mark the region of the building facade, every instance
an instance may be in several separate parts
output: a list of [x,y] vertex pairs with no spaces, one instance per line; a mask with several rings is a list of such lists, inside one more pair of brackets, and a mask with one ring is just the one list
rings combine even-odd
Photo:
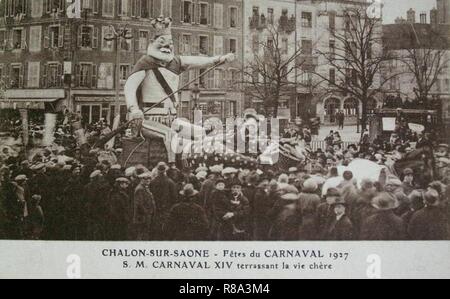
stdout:
[[[5,96],[1,100],[3,109],[27,108],[33,110],[61,111],[65,109],[81,112],[84,123],[92,123],[104,119],[109,124],[118,112],[125,121],[127,113],[123,92],[123,86],[134,65],[146,52],[148,43],[153,36],[151,20],[162,15],[173,17],[173,32],[176,54],[187,55],[220,55],[229,51],[239,54],[242,43],[241,30],[241,1],[210,0],[206,1],[160,0],[81,0],[81,18],[68,18],[67,8],[74,1],[58,0],[1,0],[0,5],[0,77],[6,89]],[[232,79],[237,80],[235,67],[214,71],[207,78],[200,79],[200,107],[205,107],[205,114],[225,117],[229,114],[238,113],[240,97],[231,86]],[[191,105],[189,86],[181,92],[180,115],[185,116]],[[119,32],[126,28],[126,38],[111,39],[115,31]],[[192,79],[198,73],[190,72],[183,75],[183,82]]]
[[[295,87],[290,96],[280,100],[280,106],[283,117],[291,119],[300,118],[304,119],[315,116],[320,117],[322,122],[326,124],[334,123],[336,114],[340,109],[346,114],[346,124],[356,124],[362,105],[360,101],[343,94],[336,90],[330,90],[329,84],[319,84],[316,73],[320,73],[324,76],[337,79],[338,74],[319,53],[333,52],[337,45],[331,32],[340,31],[344,32],[345,28],[344,12],[350,8],[361,7],[365,8],[369,6],[368,2],[358,1],[345,1],[341,0],[327,1],[303,0],[275,0],[255,1],[244,1],[244,11],[247,16],[243,34],[248,37],[245,41],[245,62],[251,60],[260,49],[255,49],[256,42],[267,37],[260,19],[278,22],[282,17],[294,23],[292,31],[285,37],[289,46],[286,52],[288,56],[299,54],[294,63],[297,63],[296,72],[291,74],[290,79]],[[258,110],[263,104],[246,97],[246,106],[252,106]],[[374,99],[370,106],[378,106],[378,100]]]
[[[440,102],[435,106],[442,110],[441,118],[446,126],[450,126],[450,41],[449,37],[450,31],[450,25],[444,23],[443,17],[439,17],[438,9],[434,8],[430,12],[428,20],[428,14],[422,13],[419,18],[416,18],[416,12],[411,8],[407,13],[407,19],[397,19],[396,24],[383,25],[383,37],[386,50],[394,52],[393,58],[384,68],[383,75],[387,78],[398,73],[399,75],[392,78],[386,86],[387,95],[400,95],[404,101],[418,100],[415,91],[417,87],[417,81],[414,75],[402,61],[411,55],[407,49],[413,48],[417,49],[417,58],[424,59],[425,62],[423,67],[427,67],[428,84],[430,84],[436,74],[436,79],[432,86],[427,98],[428,102]],[[436,68],[441,68],[441,72],[437,72]]]

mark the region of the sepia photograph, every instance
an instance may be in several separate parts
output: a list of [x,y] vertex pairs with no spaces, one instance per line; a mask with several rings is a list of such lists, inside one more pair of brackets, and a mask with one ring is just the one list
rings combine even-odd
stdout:
[[164,241],[226,242],[262,241],[266,242],[351,241],[449,241],[450,237],[450,0],[20,0],[0,0],[0,239],[6,241],[99,241],[103,242]]

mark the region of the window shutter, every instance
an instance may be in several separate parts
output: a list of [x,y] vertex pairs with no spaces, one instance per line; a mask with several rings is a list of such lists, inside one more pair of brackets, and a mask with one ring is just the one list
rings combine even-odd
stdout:
[[100,9],[100,2],[102,1],[98,0],[92,0],[93,2],[93,12],[94,14],[98,14]]
[[58,84],[58,86],[62,86],[63,85],[62,82],[63,66],[63,65],[59,63],[58,66],[57,72],[57,76],[56,80]]
[[27,63],[22,63],[20,70],[19,83],[20,88],[23,88],[24,86],[25,81],[26,69]]
[[198,12],[197,7],[201,5],[197,5],[196,3],[192,2],[191,11],[191,22],[192,24],[199,23],[199,21],[197,19]]
[[134,48],[135,52],[139,52],[140,48],[140,33],[139,29],[135,29],[133,34],[134,38]]
[[74,66],[75,80],[75,86],[79,87],[80,85],[80,66],[79,64],[75,64]]
[[58,47],[60,47],[60,48],[64,46],[64,27],[62,26],[59,27],[58,43]]
[[44,88],[48,87],[47,86],[47,64],[44,62],[42,65],[42,77],[41,86]]
[[206,88],[208,89],[212,89],[214,86],[214,71],[212,71],[205,75],[207,76],[206,81]]
[[[197,74],[196,76],[196,70],[194,69],[193,69],[189,70],[189,72],[190,80],[194,80],[192,79],[196,78]],[[198,79],[197,82],[198,84]]]
[[22,30],[21,43],[21,49],[23,50],[27,48],[27,30],[25,29]]
[[97,75],[98,71],[97,66],[98,65],[94,64],[92,66],[92,86],[90,87],[97,87]]
[[44,48],[49,48],[50,40],[50,27],[45,27],[44,36]]
[[82,26],[80,26],[78,27],[77,38],[77,44],[80,49],[82,46]]
[[136,17],[142,17],[142,9],[141,5],[144,5],[140,3],[142,2],[143,3],[148,0],[134,0],[136,1],[135,5],[136,9]]
[[[181,11],[180,17],[180,21],[183,22],[184,22],[184,1],[180,1],[180,13]],[[163,12],[163,8],[161,5],[161,15]]]
[[199,54],[199,40],[198,36],[192,36],[192,54],[195,56]]
[[93,39],[92,46],[94,49],[98,48],[99,34],[99,28],[95,27],[93,29]]

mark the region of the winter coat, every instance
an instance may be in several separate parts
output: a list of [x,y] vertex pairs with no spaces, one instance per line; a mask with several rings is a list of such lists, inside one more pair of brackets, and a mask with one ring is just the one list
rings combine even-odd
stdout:
[[302,224],[302,211],[301,206],[298,195],[293,193],[288,193],[283,195],[277,200],[269,214],[272,220],[272,226],[269,232],[269,240],[280,241],[289,241],[299,240],[299,230]]
[[128,226],[130,218],[129,203],[130,199],[126,191],[119,188],[113,188],[110,193],[109,200],[109,216],[108,220],[109,226],[109,238],[112,240],[123,241],[127,240]]
[[352,223],[347,215],[344,215],[339,219],[335,216],[333,220],[330,224],[325,235],[325,240],[336,241],[353,240],[354,238],[354,228]]
[[200,241],[208,239],[208,233],[209,223],[203,208],[189,199],[184,199],[181,203],[175,204],[172,208],[166,226],[165,231],[168,236],[168,240],[175,241]]
[[172,206],[177,202],[178,196],[177,187],[175,183],[166,175],[160,174],[151,182],[150,186],[150,190],[153,195],[155,201],[157,213],[157,217],[162,219],[164,222]]
[[155,215],[157,212],[154,197],[152,193],[149,188],[139,184],[136,189],[134,194],[133,217],[133,223],[137,225],[142,224],[150,224],[154,222]]
[[268,240],[268,236],[271,225],[270,219],[268,215],[269,211],[271,210],[275,203],[279,199],[279,195],[276,193],[271,193],[267,190],[266,186],[262,186],[257,187],[255,192],[254,199],[254,209],[255,231],[255,240]]
[[318,235],[319,239],[324,240],[326,239],[327,232],[331,224],[334,220],[335,216],[334,210],[333,210],[332,206],[327,203],[323,203],[318,206],[317,210],[316,221],[316,226],[318,230]]
[[444,212],[441,208],[433,206],[428,206],[414,213],[409,223],[408,232],[410,236],[413,240],[446,240],[448,237],[447,225],[447,221],[446,216]]
[[400,240],[406,240],[406,227],[402,219],[395,215],[393,210],[380,210],[365,221],[362,226],[360,240],[377,240],[381,241]]
[[[214,208],[215,220],[216,218],[217,232],[216,239],[228,241],[233,240],[244,240],[249,239],[250,233],[250,207],[248,199],[242,194],[235,198],[231,195],[228,195],[220,191],[218,192],[213,192],[214,200],[215,201]],[[222,218],[228,213],[234,213],[234,215],[231,219],[225,220]],[[236,199],[239,203],[237,204],[231,202]]]
[[321,199],[317,194],[313,193],[307,193],[308,189],[299,195],[299,202],[302,212],[302,224],[300,228],[299,235],[299,240],[317,240],[318,238],[317,215],[317,211],[318,207],[321,203]]

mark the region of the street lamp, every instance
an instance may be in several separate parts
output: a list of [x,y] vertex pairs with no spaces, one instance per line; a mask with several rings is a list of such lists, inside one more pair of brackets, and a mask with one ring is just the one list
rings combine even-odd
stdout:
[[198,102],[200,98],[200,95],[201,91],[198,83],[195,83],[193,88],[191,90],[191,96],[193,103],[193,119],[192,121],[194,124],[195,120],[195,114],[198,109]]
[[133,36],[128,28],[124,27],[117,30],[110,24],[110,33],[105,36],[104,39],[108,44],[108,46],[111,46],[112,42],[115,41],[116,61],[115,83],[116,109],[116,116],[121,114],[120,113],[120,56],[120,49],[119,44],[120,46],[123,40],[127,41],[133,39]]

